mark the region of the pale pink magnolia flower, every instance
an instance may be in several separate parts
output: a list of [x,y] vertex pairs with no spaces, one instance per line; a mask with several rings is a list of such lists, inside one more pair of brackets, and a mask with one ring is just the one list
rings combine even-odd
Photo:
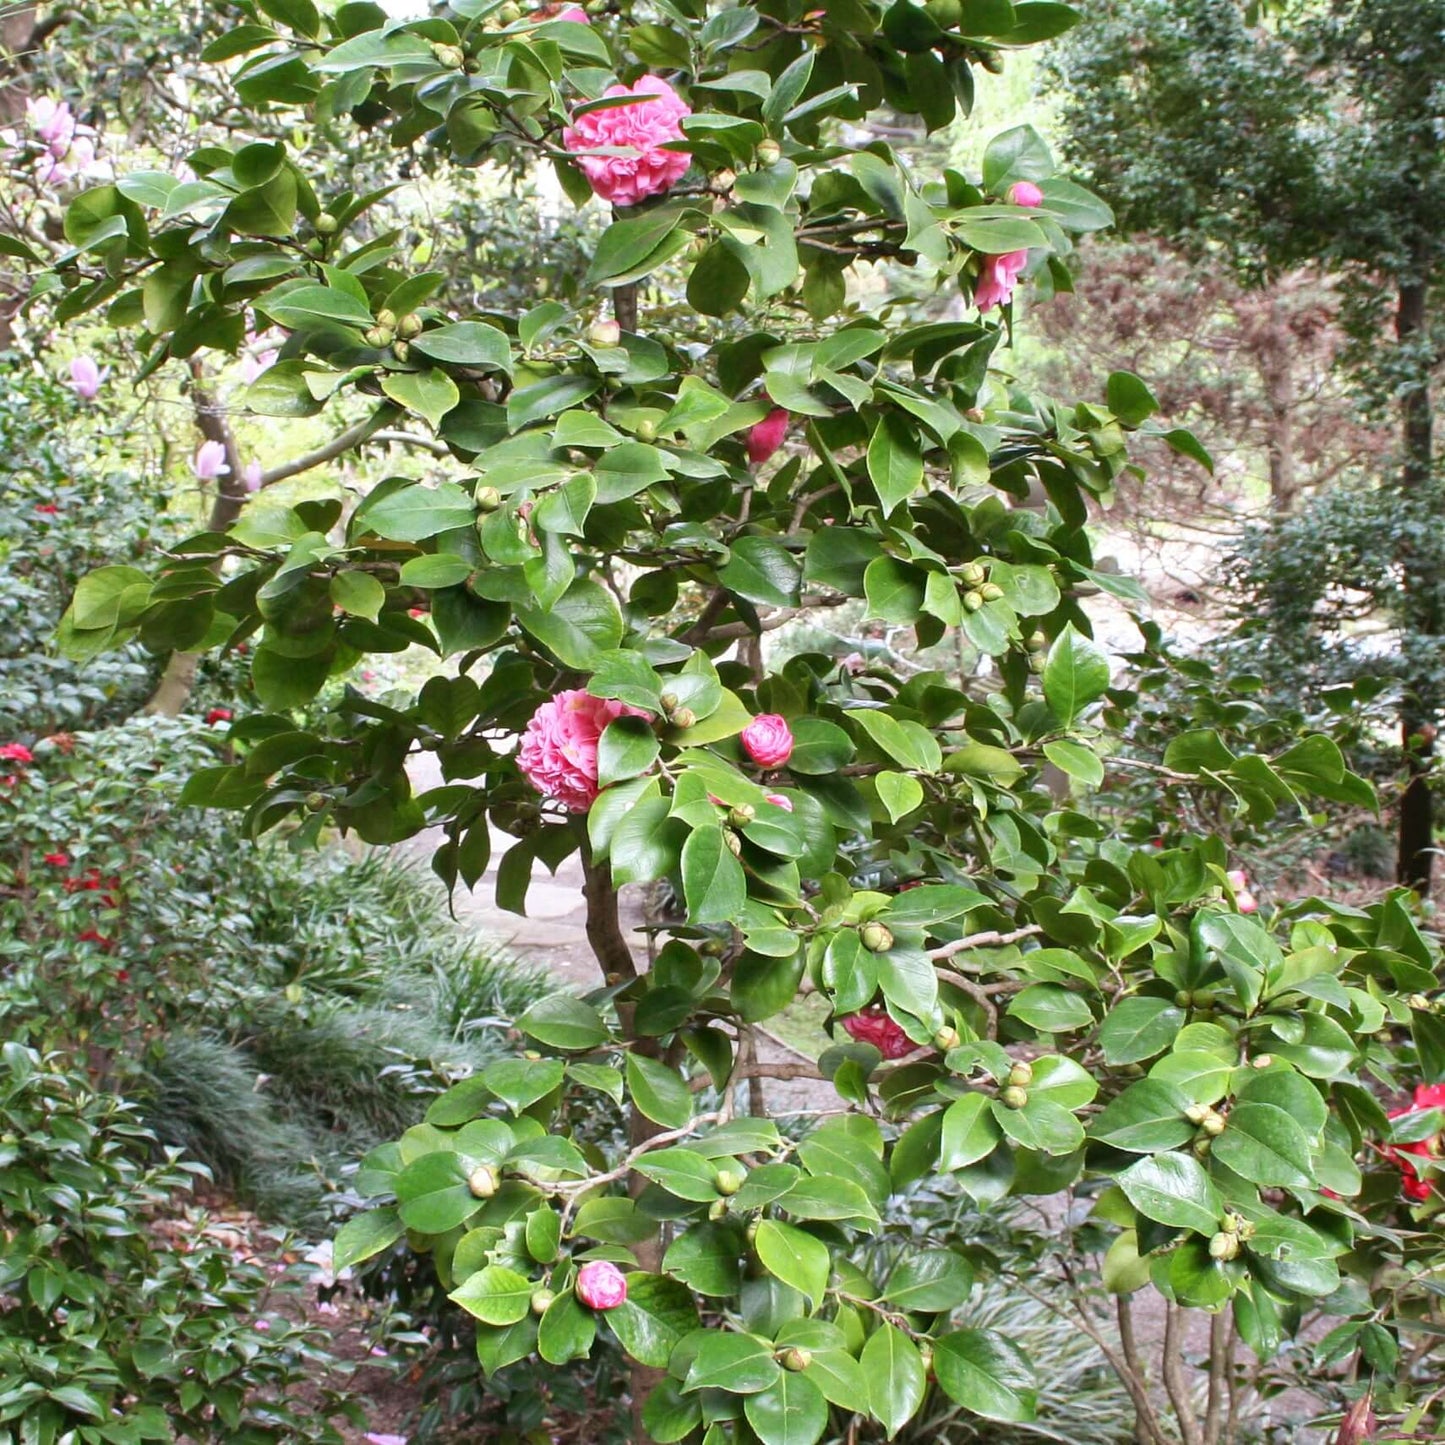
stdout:
[[252,460],[244,467],[242,475],[245,491],[254,493],[262,488],[263,472],[260,462]]
[[95,361],[89,356],[73,358],[70,364],[70,387],[81,400],[90,401],[95,399],[102,385],[102,375]]
[[527,725],[517,754],[518,766],[531,785],[546,798],[575,813],[586,812],[599,793],[597,747],[602,733],[611,722],[623,716],[647,717],[647,713],[616,700],[597,699],[583,690],[566,690],[540,705]]
[[[646,74],[631,86],[615,85],[604,91],[605,98],[641,96],[635,103],[578,115],[563,133],[563,141],[597,195],[617,206],[627,207],[670,189],[689,168],[689,155],[660,148],[666,143],[684,139],[680,120],[693,112],[666,80]],[[619,154],[584,154],[602,148],[619,150]]]
[[230,468],[226,460],[226,448],[220,441],[206,440],[199,446],[192,463],[195,476],[201,481],[211,481],[229,473]]
[[1022,180],[1012,184],[1007,194],[1008,201],[1014,205],[1026,208],[1036,208],[1042,205],[1044,198],[1043,192],[1034,182]]
[[1000,255],[985,257],[975,289],[975,302],[980,312],[1007,305],[1012,298],[1019,276],[1027,264],[1028,254],[1025,249]]
[[1250,890],[1247,872],[1243,870],[1231,870],[1226,873],[1226,878],[1234,895],[1235,905],[1240,913],[1247,914],[1257,911],[1259,905],[1257,900]]

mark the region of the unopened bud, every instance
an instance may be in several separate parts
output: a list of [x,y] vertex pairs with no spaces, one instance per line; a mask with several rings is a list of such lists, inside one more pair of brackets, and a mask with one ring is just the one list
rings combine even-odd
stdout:
[[327,806],[329,799],[323,792],[312,792],[306,796],[305,804],[308,810],[314,813],[322,810]]
[[1009,1109],[1016,1110],[1024,1108],[1028,1101],[1028,1095],[1024,1088],[1017,1086],[1011,1085],[1003,1090],[999,1096],[1001,1102]]
[[671,721],[676,728],[685,730],[694,726],[697,720],[694,711],[687,707],[678,707],[672,712]]
[[484,1199],[492,1197],[497,1192],[499,1180],[496,1173],[489,1165],[479,1165],[470,1172],[467,1182],[470,1193],[475,1197]]
[[664,715],[672,715],[679,705],[679,699],[676,693],[670,692],[663,692],[659,698],[659,706]]
[[1194,996],[1189,990],[1181,989],[1174,994],[1174,1003],[1181,1008],[1188,1008],[1194,1001]]
[[482,512],[493,512],[501,505],[501,495],[496,487],[483,483],[477,485],[474,491],[474,503]]
[[600,319],[592,324],[588,332],[588,340],[594,346],[601,348],[617,347],[621,339],[621,326],[615,319]]
[[389,309],[382,309],[375,317],[377,326],[394,330],[397,320],[394,312]]
[[1192,1145],[1192,1152],[1197,1158],[1202,1160],[1208,1157],[1212,1151],[1212,1140],[1207,1137],[1200,1137],[1195,1139]]
[[975,612],[981,609],[985,604],[985,600],[980,591],[970,590],[964,594],[963,603],[966,609],[971,612]]
[[1029,650],[1037,652],[1046,650],[1048,646],[1048,637],[1043,631],[1035,631],[1029,638],[1027,644]]
[[985,582],[979,590],[985,602],[996,601],[1004,597],[1003,589],[993,582]]
[[1222,1261],[1234,1259],[1239,1251],[1239,1240],[1234,1234],[1219,1232],[1211,1237],[1208,1247],[1211,1258]]
[[737,833],[730,828],[722,830],[726,846],[733,855],[740,858],[742,853],[742,842]]
[[782,150],[778,142],[770,138],[766,138],[758,143],[756,150],[757,161],[761,166],[769,167],[777,163],[782,158]]
[[315,223],[315,230],[319,235],[328,236],[335,234],[339,228],[338,218],[333,214],[327,211],[323,211],[318,214]]
[[413,311],[402,317],[397,325],[398,334],[403,338],[410,339],[420,334],[424,327],[424,323],[421,317]]
[[935,1048],[945,1053],[959,1046],[961,1042],[961,1037],[957,1029],[951,1026],[945,1026],[937,1031],[933,1037],[932,1042]]
[[1030,655],[1028,664],[1030,672],[1034,674],[1040,674],[1045,670],[1046,664],[1046,659],[1043,653],[1037,652]]
[[1191,1104],[1184,1110],[1184,1116],[1188,1121],[1197,1126],[1202,1125],[1204,1121],[1213,1112],[1207,1105]]
[[725,1219],[729,1210],[726,1201],[720,1198],[712,1202],[708,1210],[708,1219],[715,1222]]
[[1017,1061],[1012,1066],[1009,1072],[1007,1080],[1009,1085],[1026,1089],[1034,1080],[1034,1071],[1031,1064],[1026,1061]]
[[317,257],[324,255],[326,249],[324,241],[318,237],[310,237],[303,244],[302,250],[310,256]]
[[962,567],[960,571],[961,580],[970,587],[977,587],[987,580],[987,573],[981,565],[975,562],[971,562]]
[[388,327],[378,325],[367,330],[364,334],[364,339],[368,345],[379,349],[389,347],[394,339],[394,332]]
[[439,63],[449,69],[460,69],[464,66],[466,58],[465,52],[458,46],[439,44],[433,46],[433,52]]
[[1226,1121],[1222,1115],[1212,1109],[1201,1122],[1201,1127],[1206,1135],[1212,1138],[1217,1137],[1225,1131]]
[[411,352],[411,346],[407,341],[401,340],[396,340],[392,346],[392,352],[394,357],[399,361],[404,362],[409,359]]
[[1427,1012],[1432,1010],[1431,1000],[1423,994],[1415,993],[1410,996],[1408,1000],[1409,1007],[1413,1010]]
[[890,930],[883,923],[872,921],[862,927],[859,936],[865,948],[874,953],[886,952],[894,946],[894,938]]
[[543,1288],[533,1292],[530,1298],[530,1307],[533,1314],[539,1316],[543,1315],[556,1298],[553,1291]]
[[754,821],[756,815],[755,810],[751,805],[743,804],[732,808],[729,813],[729,821],[735,827],[742,828]]
[[1227,1233],[1237,1235],[1243,1222],[1240,1216],[1228,1211],[1224,1216],[1221,1225],[1222,1230]]
[[790,1347],[778,1353],[776,1360],[784,1369],[793,1372],[799,1372],[808,1368],[812,1362],[812,1355],[810,1351],[801,1347]]
[[725,1169],[719,1171],[716,1181],[716,1188],[719,1195],[728,1196],[736,1194],[743,1184],[743,1177],[737,1170]]
[[633,428],[635,436],[642,442],[651,442],[655,440],[657,435],[657,429],[656,422],[649,418],[644,418]]

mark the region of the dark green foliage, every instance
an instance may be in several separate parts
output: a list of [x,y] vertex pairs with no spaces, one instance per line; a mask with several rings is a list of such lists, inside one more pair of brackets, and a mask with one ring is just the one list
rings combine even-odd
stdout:
[[130,1104],[93,1090],[82,1076],[13,1042],[0,1047],[0,1318],[0,1443],[61,1439],[110,1445],[183,1439],[198,1445],[273,1445],[340,1440],[322,1416],[335,1411],[334,1402],[297,1391],[305,1369],[326,1359],[313,1332],[292,1324],[283,1306],[291,1286],[200,1233],[205,1220],[183,1215],[198,1166],[172,1154],[155,1164],[156,1143]]

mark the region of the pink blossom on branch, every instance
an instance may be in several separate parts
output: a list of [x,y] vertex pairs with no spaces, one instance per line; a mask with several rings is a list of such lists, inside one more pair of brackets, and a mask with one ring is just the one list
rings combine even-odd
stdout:
[[229,473],[230,469],[226,459],[226,450],[222,441],[208,440],[200,444],[193,460],[193,470],[196,477],[203,481],[215,480],[221,476]]
[[1034,182],[1022,180],[1015,183],[1010,187],[1006,198],[1011,204],[1026,208],[1036,208],[1042,205],[1044,198],[1043,192]]
[[627,1278],[616,1265],[608,1261],[593,1260],[584,1264],[578,1272],[575,1287],[576,1299],[589,1308],[600,1311],[610,1310],[624,1303],[627,1297]]
[[1248,914],[1258,910],[1258,901],[1250,890],[1247,873],[1243,870],[1231,870],[1226,873],[1226,879],[1233,893],[1236,907],[1241,914]]
[[975,303],[980,312],[1006,305],[1011,301],[1019,276],[1027,264],[1028,254],[1025,249],[1000,255],[985,257],[975,288]]
[[102,386],[102,375],[95,361],[89,356],[73,358],[70,364],[70,385],[75,394],[84,401],[94,400]]
[[538,792],[572,812],[586,812],[599,793],[597,744],[606,726],[621,716],[647,717],[646,713],[615,700],[598,699],[582,690],[568,690],[541,705],[527,725],[517,755],[519,769]]
[[[615,85],[607,89],[603,98],[634,96],[643,97],[634,103],[574,116],[573,123],[563,131],[563,139],[595,193],[616,206],[626,207],[669,190],[689,168],[689,155],[660,148],[666,143],[684,139],[680,120],[693,112],[666,80],[647,74],[630,86]],[[606,148],[616,148],[618,154],[594,155],[581,153]]]
[[752,720],[740,735],[741,744],[751,760],[763,768],[778,768],[787,763],[793,751],[794,739],[786,720],[779,715],[762,714]]
[[915,1046],[903,1030],[882,1007],[877,1005],[841,1019],[842,1027],[853,1039],[876,1046],[885,1059],[894,1060],[911,1053]]

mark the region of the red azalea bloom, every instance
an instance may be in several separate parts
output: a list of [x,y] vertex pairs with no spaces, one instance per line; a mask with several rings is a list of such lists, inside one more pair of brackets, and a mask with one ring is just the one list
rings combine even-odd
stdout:
[[207,712],[205,719],[206,725],[213,725],[219,722],[229,722],[232,718],[232,710],[221,707],[214,707]]
[[57,867],[68,867],[71,861],[70,856],[62,850],[45,854],[42,859],[46,864]]
[[846,1032],[858,1041],[873,1044],[887,1060],[899,1059],[912,1052],[915,1046],[902,1029],[881,1006],[875,1005],[861,1012],[842,1018],[841,1023]]
[[36,504],[34,510],[38,513],[52,515],[58,514],[60,509],[57,504],[49,503]]
[[33,753],[25,745],[17,743],[8,743],[0,746],[0,761],[16,762],[22,764],[28,764],[34,761]]

